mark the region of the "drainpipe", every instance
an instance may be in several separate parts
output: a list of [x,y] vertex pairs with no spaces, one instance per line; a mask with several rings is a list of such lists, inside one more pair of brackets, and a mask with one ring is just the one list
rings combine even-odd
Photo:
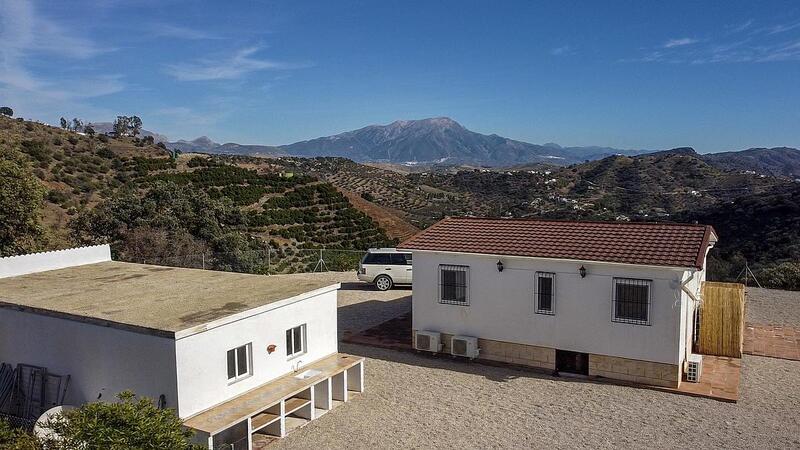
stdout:
[[[687,286],[693,279],[697,271],[693,269],[690,273],[689,278],[685,281],[681,283],[680,287],[682,291],[686,293],[695,303],[695,310],[700,302],[701,301],[697,297]],[[688,326],[688,318],[687,316],[686,343],[684,349],[685,357],[683,365],[685,370],[686,361],[688,360],[689,352],[688,347],[689,349],[692,329],[696,327],[694,325],[691,330]],[[689,314],[688,307],[686,313]]]

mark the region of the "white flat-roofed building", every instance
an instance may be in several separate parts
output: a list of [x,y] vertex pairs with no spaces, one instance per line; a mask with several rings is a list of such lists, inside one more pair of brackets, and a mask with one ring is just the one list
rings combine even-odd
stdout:
[[232,443],[236,449],[249,448],[254,432],[278,437],[346,400],[349,391],[363,391],[363,358],[337,353],[337,291],[340,286],[309,275],[265,276],[116,262],[111,260],[109,246],[96,246],[0,259],[0,361],[11,364],[28,364],[71,376],[64,403],[77,404],[99,400],[114,401],[117,393],[126,390],[155,399],[167,407],[174,408],[185,424],[197,432],[197,440],[213,448]]

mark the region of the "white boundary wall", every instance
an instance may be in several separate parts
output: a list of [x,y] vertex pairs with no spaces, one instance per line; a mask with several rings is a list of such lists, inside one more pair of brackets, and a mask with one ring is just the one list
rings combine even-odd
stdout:
[[0,258],[0,278],[4,278],[70,267],[111,261],[111,253],[109,244],[82,247],[14,256]]

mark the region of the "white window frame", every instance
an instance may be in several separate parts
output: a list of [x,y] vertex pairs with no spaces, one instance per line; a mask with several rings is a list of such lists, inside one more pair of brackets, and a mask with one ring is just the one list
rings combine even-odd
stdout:
[[[612,284],[612,320],[613,322],[637,325],[643,325],[647,326],[651,325],[652,291],[652,280],[646,279],[641,279],[622,277],[614,277]],[[647,291],[646,310],[647,316],[645,320],[634,319],[625,317],[617,317],[617,284],[633,284],[647,287]]]
[[[555,315],[556,297],[556,273],[552,272],[544,272],[536,271],[534,278],[534,310],[536,314],[551,315]],[[551,279],[551,300],[550,309],[544,309],[540,307],[539,288],[539,278],[547,278]]]
[[[440,264],[438,270],[438,302],[442,304],[460,306],[470,306],[470,270],[469,266],[464,265],[444,264]],[[463,302],[452,300],[447,300],[443,298],[444,289],[442,283],[443,279],[442,275],[444,270],[461,271],[465,272],[465,282],[464,286],[465,292],[465,299]]]
[[[235,377],[228,377],[228,382],[232,384],[241,380],[249,377],[253,375],[252,354],[252,343],[248,343],[228,350],[226,353],[226,372],[227,370],[228,356],[232,350],[234,357],[234,367]],[[239,369],[238,358],[239,360],[239,354],[238,349],[245,348],[247,364],[246,372],[240,374],[238,371]]]
[[306,353],[307,351],[307,325],[306,323],[287,329],[286,332],[291,331],[291,340],[292,338],[291,348],[288,339],[286,343],[287,349],[294,349],[294,330],[300,327],[301,331],[300,335],[301,343],[301,349],[298,351],[287,355],[287,360],[290,360]]

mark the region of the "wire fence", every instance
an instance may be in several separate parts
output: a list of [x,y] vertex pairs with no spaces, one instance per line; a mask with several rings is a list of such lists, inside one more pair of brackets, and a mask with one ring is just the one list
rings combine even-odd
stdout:
[[356,250],[326,249],[271,249],[230,252],[207,252],[194,254],[139,257],[132,255],[121,255],[120,259],[124,261],[165,266],[248,273],[265,274],[278,274],[333,271],[347,271],[356,270],[366,251]]

